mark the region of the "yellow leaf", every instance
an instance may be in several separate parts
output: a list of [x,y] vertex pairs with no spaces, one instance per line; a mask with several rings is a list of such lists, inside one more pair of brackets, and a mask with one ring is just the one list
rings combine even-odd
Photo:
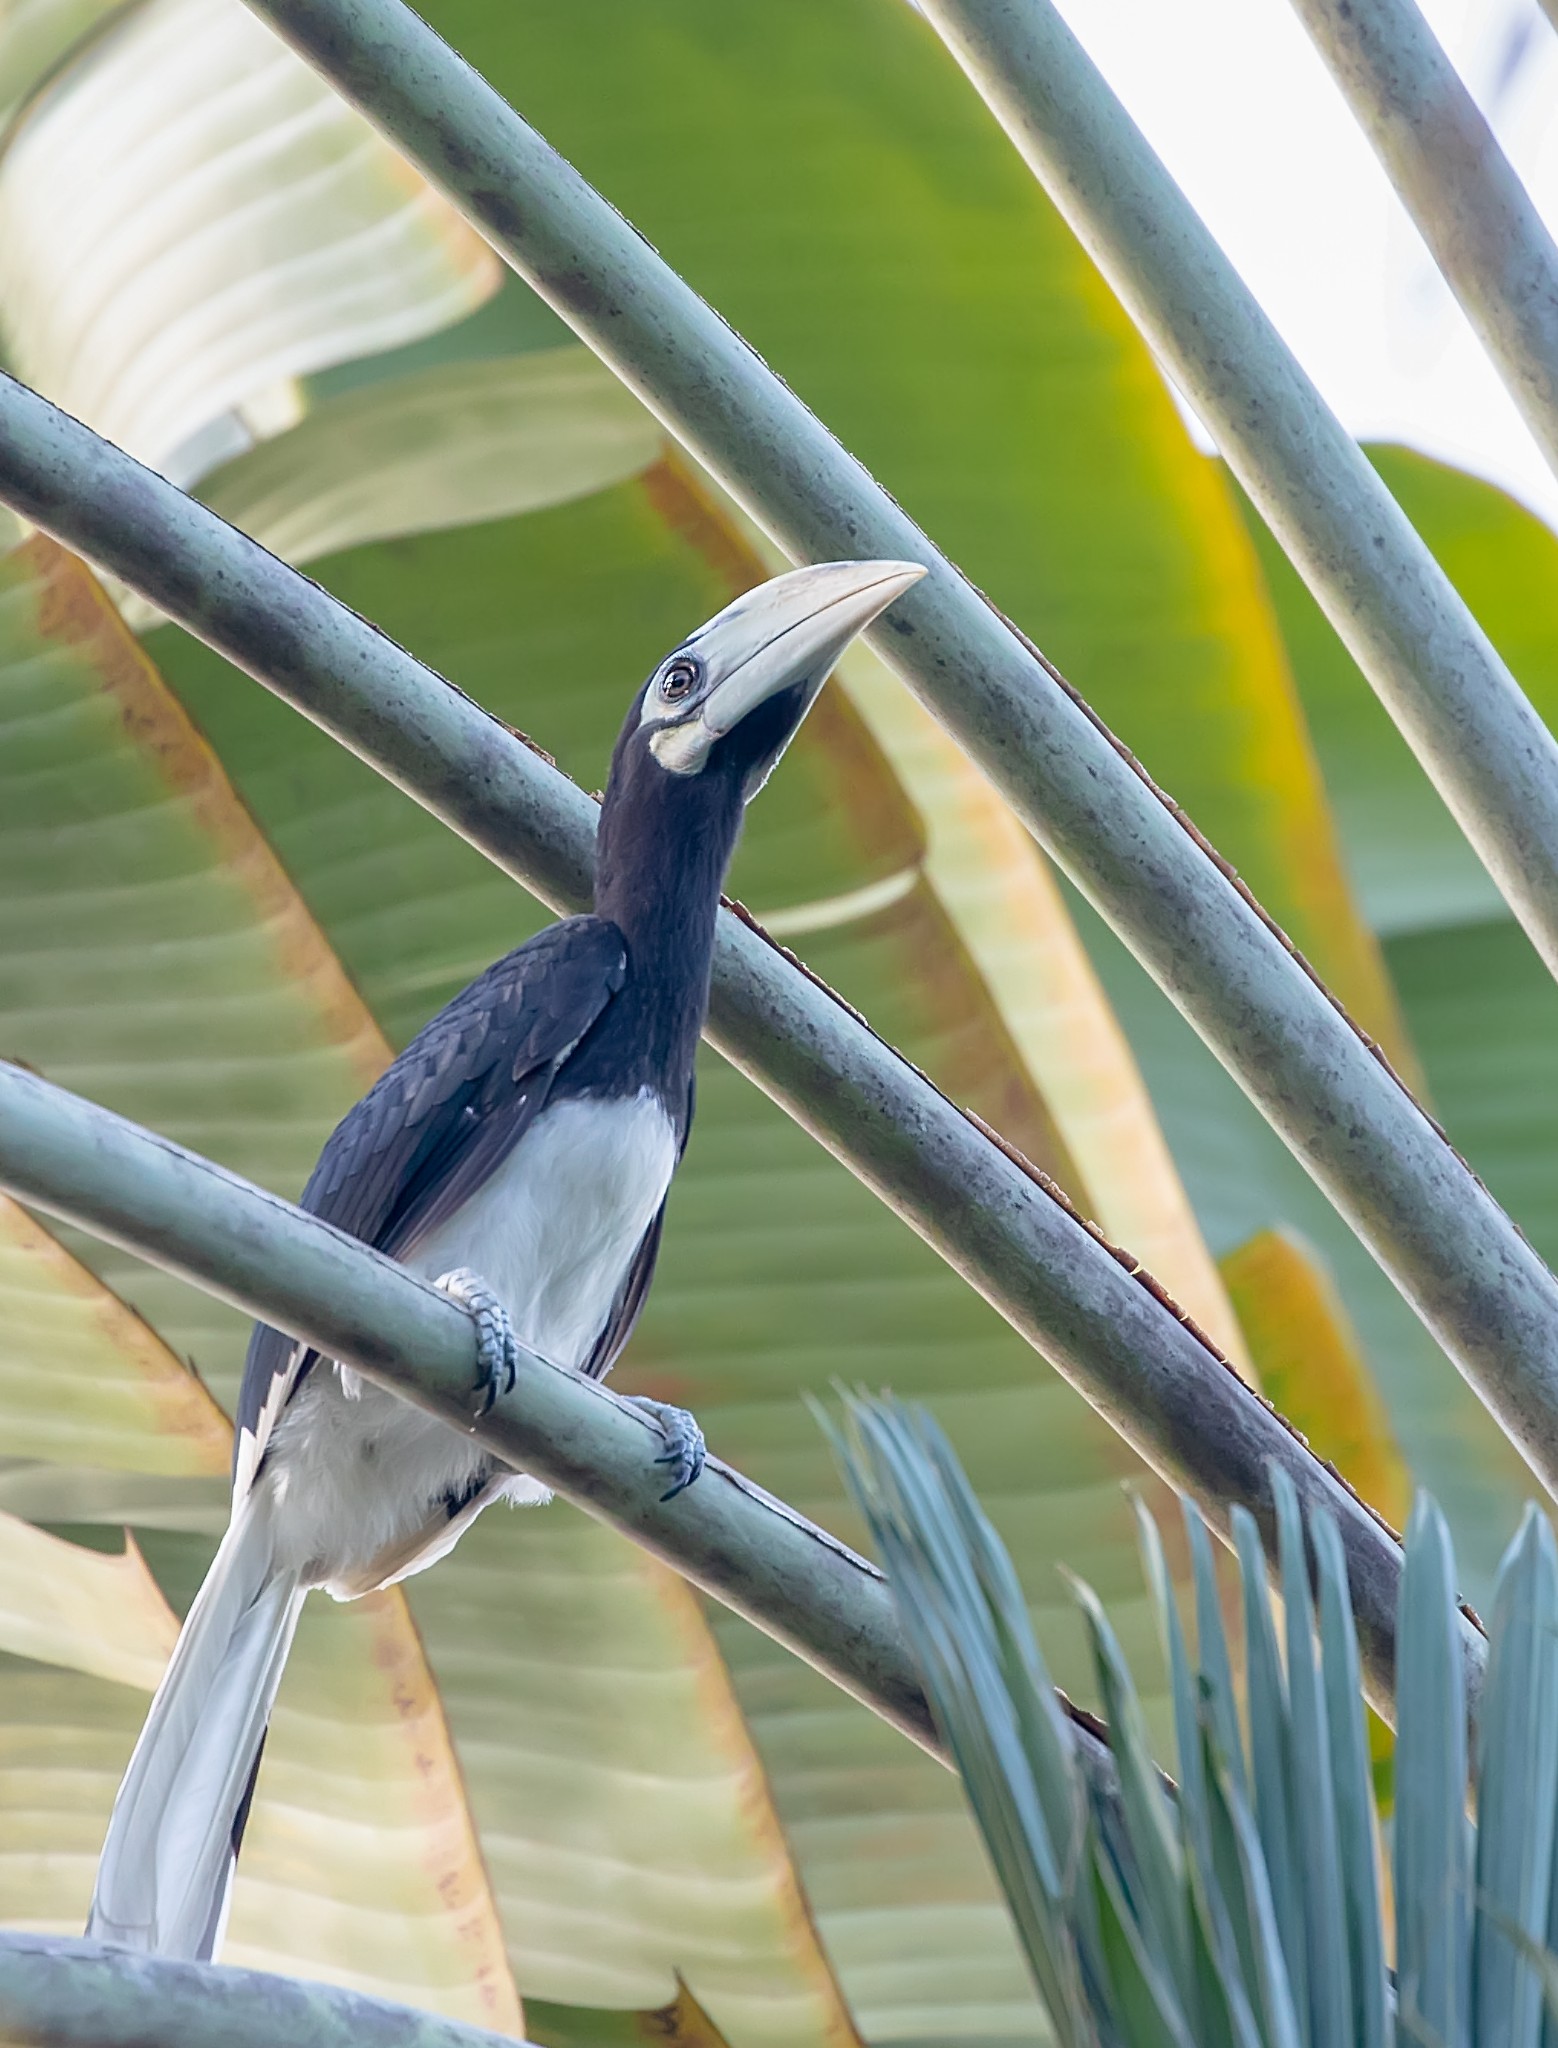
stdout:
[[1268,1396],[1276,1407],[1307,1439],[1318,1456],[1331,1462],[1356,1491],[1396,1529],[1404,1528],[1411,1505],[1412,1482],[1358,1337],[1322,1256],[1298,1232],[1285,1226],[1262,1231],[1222,1259],[1221,1268]]

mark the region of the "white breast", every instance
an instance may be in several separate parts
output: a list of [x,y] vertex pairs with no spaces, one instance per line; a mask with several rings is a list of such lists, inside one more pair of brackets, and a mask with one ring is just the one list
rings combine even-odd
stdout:
[[[677,1158],[674,1131],[657,1098],[647,1092],[629,1101],[572,1100],[547,1108],[486,1185],[404,1262],[427,1279],[463,1266],[476,1273],[503,1299],[520,1342],[562,1367],[579,1370],[603,1328],[636,1250],[665,1196]],[[446,1552],[493,1491],[490,1486],[451,1520],[449,1507],[501,1471],[475,1439],[384,1390],[334,1369],[313,1372],[278,1423],[265,1469],[277,1500],[277,1558],[344,1599],[424,1567]],[[516,1503],[545,1500],[546,1488],[525,1475],[505,1479],[498,1490]]]
[[497,1173],[448,1221],[416,1247],[404,1263],[428,1279],[460,1266],[477,1272],[505,1303],[519,1341],[559,1365],[578,1370],[600,1333],[638,1245],[665,1197],[676,1162],[676,1136],[659,1098],[647,1090],[629,1100],[575,1099],[545,1109]]

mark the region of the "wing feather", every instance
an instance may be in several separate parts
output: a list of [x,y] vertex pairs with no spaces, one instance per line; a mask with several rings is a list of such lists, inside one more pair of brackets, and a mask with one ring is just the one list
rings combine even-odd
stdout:
[[[627,951],[618,928],[603,919],[579,917],[559,921],[496,963],[434,1017],[331,1133],[300,1199],[300,1206],[392,1256],[401,1256],[457,1207],[501,1161],[543,1107],[557,1068],[600,1017],[624,981]],[[235,1445],[235,1488],[240,1495],[253,1480],[276,1419],[317,1355],[289,1336],[258,1323],[252,1335],[239,1399]]]

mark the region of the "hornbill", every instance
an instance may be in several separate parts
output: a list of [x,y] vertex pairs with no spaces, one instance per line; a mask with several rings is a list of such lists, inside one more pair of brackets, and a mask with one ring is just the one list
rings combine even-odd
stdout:
[[[625,1344],[648,1294],[668,1189],[692,1122],[694,1057],[706,1010],[719,895],[746,804],[768,778],[848,642],[924,572],[910,563],[861,562],[799,568],[740,597],[662,660],[635,698],[616,744],[599,818],[594,913],[557,922],[490,967],[428,1024],[328,1138],[301,1204],[462,1300],[476,1321],[483,1399],[512,1384],[516,1341],[580,1374],[603,1377]],[[261,1323],[252,1336],[238,1405],[231,1523],[185,1624],[117,1796],[98,1872],[87,1934],[152,1953],[208,1960],[218,1947],[267,1725],[305,1591],[315,1586],[348,1600],[434,1564],[491,1502],[543,1503],[547,1489],[499,1461],[476,1440]],[[704,1459],[701,1431],[683,1411],[645,1401],[662,1434],[670,1495],[695,1481]]]

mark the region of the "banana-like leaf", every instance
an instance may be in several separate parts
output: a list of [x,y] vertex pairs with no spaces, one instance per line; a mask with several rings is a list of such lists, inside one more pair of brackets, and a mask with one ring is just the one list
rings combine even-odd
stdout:
[[[209,1396],[150,1326],[125,1305],[19,1204],[0,1196],[0,1412],[4,1417],[5,1468],[36,1460],[174,1477],[227,1473],[230,1434]],[[54,1520],[84,1519],[61,1510],[56,1495],[48,1512]]]
[[375,540],[474,524],[584,497],[646,469],[662,452],[665,436],[655,420],[592,354],[575,345],[492,360],[450,363],[354,389],[314,407],[295,429],[224,466],[203,482],[199,494],[211,507],[285,560],[300,564]]
[[[840,664],[838,679],[925,823],[924,873],[990,992],[1013,1046],[1048,1105],[1058,1135],[1073,1163],[1072,1197],[1153,1272],[1248,1378],[1256,1377],[1244,1336],[1198,1229],[1134,1060],[1066,911],[1056,877],[1039,848],[992,786],[872,649],[857,642]],[[706,503],[709,522],[721,517],[747,540],[769,574],[784,566],[782,556],[715,486],[706,482],[692,491]]]
[[[227,1954],[235,1962],[317,1977],[518,2034],[522,2016],[434,1684],[399,1593],[340,1610],[316,1602],[306,1611],[267,1745],[263,1778],[235,1891]],[[7,1922],[74,1932],[86,1912],[96,1855],[120,1773],[177,1631],[176,1617],[132,1544],[119,1556],[79,1546],[10,1518],[0,1519],[0,1748],[16,1756],[0,1774],[0,1913]],[[210,1550],[181,1539],[197,1570]]]
[[[303,1185],[320,1133],[383,1066],[384,1042],[280,865],[244,812],[212,751],[173,700],[88,571],[52,543],[38,537],[0,563],[0,1048],[70,1086],[210,1153],[291,1195]],[[99,1244],[79,1244],[93,1272],[135,1303],[167,1348],[203,1363],[240,1357],[245,1325],[236,1315]],[[146,1469],[166,1472],[175,1453],[165,1447]],[[55,1447],[84,1462],[86,1449]]]
[[6,118],[29,92],[85,37],[124,5],[127,0],[13,0],[0,14],[0,119]]
[[[973,956],[1020,1054],[1049,1104],[1072,1163],[1069,1190],[1148,1265],[1243,1370],[1251,1370],[1242,1335],[1191,1215],[1138,1073],[1074,933],[1044,857],[986,781],[869,649],[848,655],[839,678],[929,828],[925,873]],[[443,529],[565,501],[650,466],[663,444],[647,414],[585,350],[576,346],[493,360],[436,364],[412,376],[385,376],[323,402],[294,430],[229,463],[200,486],[206,503],[297,564],[372,538]],[[730,558],[732,574],[757,578],[784,563],[713,489],[672,468],[664,474],[682,532]],[[818,913],[804,904],[768,916],[780,936],[802,935]],[[124,614],[141,631],[155,621],[151,609],[132,596]]]
[[[1219,1257],[1246,1243],[1253,1232],[1276,1228],[1295,1231],[1317,1250],[1329,1270],[1385,1402],[1391,1430],[1414,1477],[1434,1490],[1453,1528],[1467,1595],[1475,1602],[1486,1598],[1530,1481],[1507,1439],[1312,1183],[1219,1065],[1093,913],[1068,889],[1066,898],[1109,999],[1126,1030],[1208,1242]],[[1415,1007],[1409,1013],[1415,1034],[1423,1022]],[[1400,973],[1400,952],[1392,946],[1392,963]]]
[[[891,812],[890,788],[885,799],[868,800],[871,788],[883,782],[879,763],[874,769],[860,735],[828,708],[826,699],[810,739],[822,742],[821,766],[826,780],[820,800],[812,793],[812,802],[802,808],[802,818],[771,824],[775,813],[766,806],[754,819],[754,836],[768,824],[771,836],[779,838],[781,859],[773,863],[784,875],[783,891],[795,897],[804,890],[814,899],[786,902],[780,894],[778,913],[773,915],[775,892],[772,884],[753,883],[751,857],[737,883],[781,931],[816,934],[853,910],[859,918],[863,897],[874,897],[881,906],[873,918],[879,941],[891,940],[898,955],[910,961],[923,954],[926,945],[945,947],[944,915],[915,879],[915,865],[920,853],[918,830],[910,814],[895,826],[884,821],[884,814]],[[568,752],[557,725],[542,725],[541,716],[558,714],[541,693],[539,716],[534,698],[520,697],[509,677],[516,673],[523,677],[525,666],[522,655],[513,651],[513,625],[505,618],[504,629],[511,637],[507,643],[498,640],[498,626],[484,618],[480,624],[470,606],[484,603],[469,561],[460,561],[452,551],[440,550],[441,559],[429,558],[427,588],[443,593],[443,610],[458,612],[462,635],[468,626],[487,650],[483,665],[499,684],[499,694],[478,685],[480,692],[502,715],[525,722],[560,750],[588,781],[598,776],[618,709],[617,696],[603,708],[589,740],[590,753]],[[666,522],[689,540],[698,553],[727,580],[722,596],[762,572],[759,565],[743,554],[736,538],[721,530],[704,497],[670,466],[660,465],[644,479],[643,495]],[[954,1067],[951,1077],[955,1084],[959,1079],[977,1100],[983,1091],[982,1106],[1008,1130],[1024,1134],[1030,1149],[1053,1166],[1057,1165],[1052,1136],[1042,1128],[1040,1106],[1019,1086],[1006,1088],[1003,1096],[991,1097],[991,1074],[1011,1067],[1010,1055],[1002,1053],[997,1042],[994,1058],[980,1047],[988,1045],[993,1035],[987,1019],[980,1029],[978,1009],[959,1033],[967,1046],[960,1063],[962,1075]],[[925,779],[928,792],[935,794],[934,772],[953,783],[965,832],[999,839],[1010,832],[1010,823],[982,787],[972,791],[947,762],[945,744],[937,737],[930,745],[940,751],[939,761],[921,735],[921,760],[931,751],[930,770]],[[287,852],[288,863],[310,888],[321,873],[317,858],[310,859],[310,849],[318,843],[318,818],[311,812],[307,819],[274,813],[252,784],[248,791]],[[916,1944],[911,1924],[888,1924],[885,1914],[871,1915],[870,1947],[860,1955],[860,1970],[871,1969],[874,1983],[910,1966]],[[1034,895],[1043,887],[1044,875],[1030,844],[1022,842],[1024,853],[1018,856],[1008,843],[1008,870],[1002,895],[994,908],[1010,913],[1016,907],[1032,922]],[[858,818],[851,864],[847,865],[839,858],[838,848],[804,843],[801,827],[810,826],[808,838],[814,842],[818,824],[831,828],[831,814],[838,809],[840,788],[847,788]],[[427,620],[419,619],[415,626],[394,615],[395,598],[388,598],[392,611],[385,613],[386,592],[378,589],[370,596],[360,588],[351,592],[353,602],[388,619],[393,629],[425,649],[429,646]],[[686,1202],[688,1185],[698,1180],[698,1162],[709,1142],[709,1126],[713,1113],[713,1090],[721,1088],[728,1094],[731,1086],[730,1077],[711,1076],[704,1085],[698,1149],[682,1181],[677,1202]],[[245,475],[263,466],[275,475],[289,444],[303,446],[304,429],[234,464],[228,473],[235,495]],[[549,546],[544,554],[545,574],[537,574],[534,587],[523,587],[520,598],[539,610],[540,593],[555,590],[566,557],[561,546]],[[620,577],[627,564],[612,557],[598,539],[587,533],[585,508],[579,508],[572,555],[577,562],[603,556]],[[214,683],[208,693],[195,699],[201,718],[208,724],[244,713],[248,707],[242,700],[217,699]],[[397,385],[381,383],[357,395],[366,417],[370,402],[387,417],[395,412]],[[577,617],[598,620],[615,597],[599,590],[578,590]],[[544,537],[517,527],[503,552],[509,576],[525,558],[519,544],[522,538],[539,548]],[[941,1019],[921,1013],[909,1017],[907,1030],[894,1031],[923,1054],[927,1024],[938,1025]],[[702,1246],[717,1232],[728,1239],[731,1234],[731,1206],[726,1189],[720,1189],[718,1218],[711,1217],[708,1235],[699,1235]],[[442,860],[453,850],[441,842],[429,845],[424,856],[408,867],[426,888],[433,857]],[[255,760],[252,748],[228,724],[222,750],[231,761]],[[902,1008],[902,984],[911,978],[900,974],[871,1007],[880,1018],[886,1005]],[[403,566],[429,545],[408,543],[406,549],[382,551],[386,571],[397,561]],[[686,1398],[688,1382],[683,1363],[687,1346],[678,1343],[673,1368],[673,1383],[681,1398]],[[818,756],[808,754],[805,742],[786,770],[793,777],[808,760],[813,780],[818,775]],[[272,745],[285,748],[290,759],[298,742],[284,716]],[[658,650],[652,642],[641,642],[636,665],[621,664],[629,675],[652,660]],[[912,1960],[916,1975],[931,1976],[935,1960],[925,1955],[920,1941],[921,1954]],[[370,986],[371,968],[361,959],[353,959],[354,972]],[[753,1259],[744,1247],[742,1260],[732,1262],[736,1271],[747,1270],[751,1282]],[[469,686],[473,680],[468,659],[453,665],[454,670]],[[1195,1305],[1213,1322],[1217,1303],[1214,1284],[1205,1291],[1212,1301],[1212,1314],[1198,1300]],[[590,666],[596,675],[611,674],[612,663],[598,657]],[[643,600],[635,582],[621,593],[639,607]],[[461,962],[462,973],[471,972],[482,956],[478,951]],[[818,949],[829,941],[814,935],[808,939],[808,950],[818,959]],[[684,621],[667,618],[666,638],[684,629]],[[1129,1177],[1120,1161],[1114,1167],[1116,1185],[1123,1187]],[[864,1000],[860,986],[844,974],[846,991]],[[1114,1144],[1119,1151],[1129,1146],[1130,1134],[1115,1133]],[[787,1674],[792,1692],[798,1677],[803,1698],[807,1681],[799,1674]],[[474,586],[466,597],[454,596],[462,580]],[[965,877],[965,894],[970,897],[978,894],[971,877]],[[859,940],[867,935],[863,928],[858,938],[852,935],[850,953],[859,953]],[[394,845],[404,853],[406,845],[401,831],[394,833]],[[548,644],[540,627],[534,630],[534,643]],[[370,557],[357,558],[364,575],[369,573]],[[671,1281],[663,1276],[657,1298],[663,1297]],[[561,644],[561,627],[553,625],[550,637]],[[209,489],[213,497],[224,480],[214,478]],[[1060,1165],[1061,1175],[1076,1184],[1075,1175]],[[580,587],[577,567],[570,578],[573,589]],[[460,1718],[458,1702],[450,1701],[458,1727]],[[994,917],[987,917],[986,933],[993,936]],[[395,584],[403,584],[403,574],[393,571]],[[466,535],[467,543],[480,543],[480,536]],[[1046,907],[1045,898],[1038,898],[1041,917]],[[321,419],[332,409],[328,404],[321,409]],[[1224,1310],[1224,1328],[1233,1329]],[[338,799],[333,808],[339,812],[345,805]],[[442,625],[442,612],[435,618],[435,626]],[[322,753],[319,773],[326,772]],[[810,1150],[802,1145],[800,1152],[804,1157]],[[776,1312],[782,1314],[784,1309],[776,1302]],[[348,787],[352,771],[347,763]],[[1193,1239],[1193,1225],[1185,1233]],[[668,1255],[667,1273],[674,1255]],[[769,796],[779,793],[778,783]],[[168,647],[180,644],[170,638]],[[948,1078],[943,1058],[943,1078]],[[257,702],[254,714],[262,715]],[[274,756],[279,769],[282,757]]]
[[[86,571],[50,543],[36,539],[0,564],[0,716],[5,726],[6,1034],[57,1073],[72,1065],[87,1090],[137,1095],[152,1122],[177,1095],[197,1129],[203,1109],[217,1108],[236,1157],[257,1152],[294,1182],[306,1166],[286,1123],[317,1118],[383,1064],[383,1042],[209,753]],[[310,1617],[299,1641],[266,1777],[286,1786],[290,1748],[306,1766],[322,1720],[365,1730],[355,1761],[322,1804],[318,1781],[292,1800],[294,1849],[343,1914],[307,1912],[308,1886],[264,1880],[266,1850],[247,1857],[234,1937],[290,1967],[326,1966],[356,1982],[518,2030],[518,2007],[481,1861],[418,1640],[399,1597],[356,1619]],[[225,1470],[227,1428],[209,1394],[151,1329],[21,1209],[6,1206],[0,1263],[16,1312],[4,1324],[0,1403],[8,1452],[65,1461],[74,1476],[61,1488],[46,1462],[7,1465],[13,1502],[31,1469],[33,1514],[66,1520],[93,1483],[112,1491],[125,1475],[149,1475],[171,1492],[186,1475]],[[0,1648],[151,1686],[171,1641],[136,1554],[110,1559],[6,1520]],[[51,1696],[62,1756],[82,1741],[97,1762],[66,1776],[69,1853],[26,1898],[29,1919],[79,1925],[111,1796],[144,1707],[72,1687],[7,1667],[23,1705]],[[50,1798],[48,1769],[33,1782],[7,1775],[3,1793],[13,1821]],[[260,1841],[277,1827],[266,1794],[254,1823]],[[402,1869],[372,1846],[380,1829],[399,1853]]]
[[436,1571],[413,1582],[412,1598],[454,1736],[519,1982],[550,2002],[571,2007],[656,2009],[675,2001],[679,1974],[729,2042],[853,2044],[858,2038],[821,1951],[769,1799],[757,1753],[696,1597],[682,1580],[615,1535],[561,1505],[551,1511],[489,1514]]
[[[1200,1238],[1133,1062],[1067,918],[1052,874],[1034,843],[981,775],[868,649],[848,655],[839,678],[929,827],[925,874],[972,954],[1022,1058],[1048,1102],[1072,1163],[1069,1191],[1155,1272],[1243,1370],[1250,1367],[1241,1332]],[[296,564],[375,538],[438,530],[566,501],[648,467],[661,453],[661,436],[647,414],[585,350],[575,346],[494,360],[437,364],[412,376],[387,376],[324,401],[298,428],[225,466],[200,487],[206,503]],[[704,548],[728,556],[732,575],[757,579],[785,564],[715,491],[672,466],[662,473],[680,530]],[[800,905],[768,915],[778,936],[803,935],[829,907]],[[155,620],[151,609],[131,596],[124,614],[141,631]],[[867,888],[893,890],[900,878],[889,876]]]
[[66,408],[182,481],[298,416],[300,374],[419,336],[471,310],[497,285],[496,260],[450,207],[236,0],[148,0],[107,25],[14,117],[0,164],[0,330],[11,367]]
[[86,1671],[121,1684],[151,1690],[157,1683],[177,1635],[178,1623],[132,1540],[118,1556],[80,1548],[11,1515],[0,1515],[0,1646],[7,1654]]
[[[708,219],[709,182],[656,129],[664,80],[714,85],[707,143],[728,158],[727,223],[705,253],[760,312],[770,348],[999,592],[1017,602],[1091,687],[1112,676],[1129,697],[1107,708],[1144,747],[1177,745],[1170,780],[1378,1031],[1393,1029],[1377,963],[1343,893],[1322,801],[1247,550],[1213,473],[1192,453],[1141,349],[978,114],[949,96],[950,75],[913,17],[878,0],[785,23],[729,19],[684,1],[652,22],[619,7],[597,56],[597,93],[620,71],[635,120],[606,133],[574,62],[578,25],[561,10],[482,18],[482,33],[503,36],[527,106],[551,91],[689,220]],[[1060,1550],[1111,1591],[1130,1556],[1130,1524],[1115,1482],[1130,1465],[1092,1417],[921,1246],[735,1077],[710,1066],[693,1158],[678,1190],[664,1273],[632,1365],[640,1383],[699,1405],[719,1444],[814,1511],[841,1520],[842,1504],[794,1393],[844,1370],[932,1390],[985,1485],[1040,1606],[1055,1600],[1046,1565]],[[628,687],[665,645],[732,592],[731,565],[691,519],[674,470],[661,464],[636,484],[520,520],[365,547],[324,567],[336,587],[596,782]],[[863,2025],[876,2034],[1033,2032],[1032,1998],[950,1781],[844,1700],[735,1623],[719,1629],[828,1946]],[[916,1056],[1073,1187],[1078,1155],[1035,1084],[1036,1065],[928,863],[918,819],[857,720],[826,699],[811,732],[759,806],[737,886]],[[531,925],[507,885],[347,758],[169,633],[155,642],[386,1036],[398,1042],[452,989]],[[732,2031],[847,2031],[776,1851],[748,1832],[760,1910],[742,1924],[791,1988],[769,2000],[706,1991]],[[487,1781],[516,1899],[566,1905],[560,1875],[570,1855],[598,1886],[602,1826],[648,1828],[664,1787],[552,1808],[553,1835],[534,1842],[499,1815],[512,1781],[499,1770]],[[175,1288],[113,1268],[162,1333],[230,1387],[238,1333]],[[702,1973],[714,1972],[714,1927],[673,1891],[641,1882],[633,1955],[663,1979],[678,1941],[702,1941]],[[529,1557],[576,1540],[557,1509],[479,1532],[513,1549],[502,1613],[523,1644],[531,1639]],[[615,1737],[717,1662],[688,1638],[636,1685],[610,1670]],[[549,1726],[555,1740],[600,1730],[599,1669],[555,1659],[547,1673],[572,1686]],[[820,318],[783,282],[785,221],[826,244]],[[210,461],[234,397],[208,390],[179,460],[186,476]],[[144,1118],[186,1136],[204,1104],[167,1099],[148,1109],[144,1060],[117,1078]],[[492,1721],[479,1675],[442,1681],[457,1741]],[[229,1128],[233,1164],[293,1187],[296,1159]],[[810,80],[795,134],[771,92],[805,42]],[[431,1638],[466,1569],[463,1556],[417,1589]],[[263,396],[281,373],[253,335],[222,332]],[[289,1112],[299,1154],[323,1136],[330,1086]],[[653,1610],[641,1585],[587,1607],[596,1627]],[[1049,479],[1086,439],[1088,481],[1064,504]],[[699,1781],[727,1801],[750,1780],[750,1756]],[[866,214],[819,203],[818,179],[866,191]],[[656,1754],[688,1755],[686,1721],[658,1720]],[[522,1975],[556,1964],[510,1930]],[[866,347],[856,374],[836,344],[840,326]],[[248,398],[251,434],[282,420]],[[1147,1609],[1138,1596],[1126,1632],[1147,1641]],[[1082,1668],[1074,1622],[1056,1660]],[[598,1755],[566,1754],[583,1787]],[[585,1924],[568,1963],[600,1949]]]
[[[1558,1254],[1558,1224],[1548,1167],[1554,1138],[1551,1050],[1558,1011],[1550,984],[1415,764],[1384,743],[1356,702],[1346,661],[1278,589],[1319,743],[1326,754],[1346,755],[1373,779],[1370,802],[1336,770],[1334,778],[1349,851],[1387,940],[1387,953],[1423,1057],[1435,1103],[1453,1139],[1547,1258]],[[1558,536],[1497,488],[1405,450],[1380,448],[1373,457],[1544,716],[1558,721]]]
[[1218,1271],[1210,1258],[1130,1047],[1076,933],[1053,871],[1036,844],[978,770],[870,649],[859,647],[846,658],[840,678],[927,823],[926,875],[970,951],[1078,1169],[1080,1187],[1072,1190],[1114,1241],[1130,1249],[1252,1382],[1258,1372]]
[[1390,941],[1388,951],[1423,1051],[1438,1110],[1453,1139],[1546,1258],[1558,1255],[1558,1196],[1551,1168],[1558,1127],[1558,993],[1514,921],[1502,918],[1407,933]]
[[234,1963],[320,1978],[415,2004],[503,2032],[523,2033],[523,2017],[507,1953],[505,1931],[439,1691],[402,1594],[396,1588],[343,1607],[316,1596],[306,1604],[271,1728],[223,1954]]
[[0,1652],[0,1923],[19,1930],[80,1932],[89,1900],[110,1806],[147,1708],[146,1692],[111,1680]]
[[[32,1459],[0,1459],[0,1510],[34,1523],[60,1522],[81,1528],[96,1525],[178,1531],[216,1537],[227,1527],[231,1489],[227,1474],[228,1458],[224,1454],[222,1474],[195,1478],[118,1471],[96,1465],[60,1464]],[[31,1377],[38,1371],[34,1357],[23,1353],[23,1371]],[[224,1419],[220,1419],[224,1437],[230,1436]]]
[[[1558,1212],[1553,1205],[1549,1164],[1558,1129],[1548,1111],[1558,1073],[1551,1061],[1558,1008],[1551,985],[1441,801],[1285,561],[1252,519],[1251,530],[1262,558],[1363,902],[1381,935],[1434,1104],[1452,1139],[1547,1258],[1558,1256]],[[1498,488],[1403,448],[1380,447],[1371,457],[1546,720],[1558,721],[1558,537]],[[1332,1265],[1377,1372],[1409,1464],[1445,1509],[1474,1597],[1485,1597],[1526,1485],[1501,1439],[1410,1335],[1410,1352],[1387,1342],[1360,1274],[1356,1284],[1333,1242],[1290,1209],[1289,1218],[1314,1237]]]

